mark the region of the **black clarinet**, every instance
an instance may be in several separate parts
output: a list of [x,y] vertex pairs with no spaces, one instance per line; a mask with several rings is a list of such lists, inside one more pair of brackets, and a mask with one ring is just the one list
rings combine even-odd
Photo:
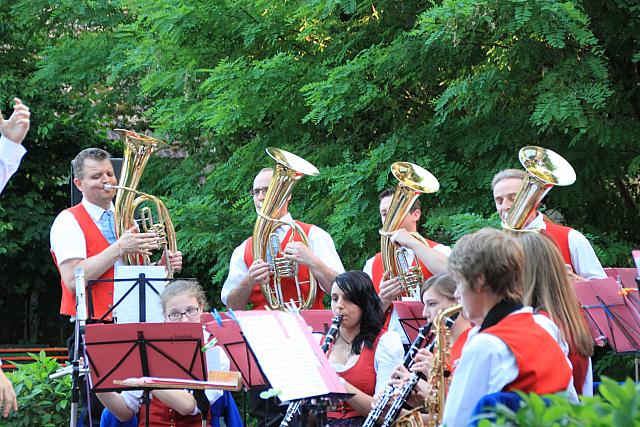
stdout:
[[[364,422],[363,427],[373,427],[376,421],[383,412],[393,395],[394,387],[388,383],[384,390],[381,398],[369,414]],[[431,327],[431,323],[429,323],[419,328],[418,335],[411,344],[411,345],[404,357],[403,364],[405,368],[409,369],[413,363],[413,358],[426,339],[429,331]]]
[[[321,347],[324,354],[327,355],[336,337],[343,319],[343,315],[336,315],[332,320],[332,324],[330,328],[325,336],[324,341]],[[287,427],[292,420],[294,416],[298,411],[304,399],[300,399],[290,403],[285,414],[283,419],[280,424],[280,427]]]

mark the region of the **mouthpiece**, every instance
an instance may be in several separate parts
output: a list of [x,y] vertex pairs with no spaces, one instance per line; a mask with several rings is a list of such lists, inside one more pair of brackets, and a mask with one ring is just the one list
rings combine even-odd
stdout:
[[104,184],[104,190],[107,191],[114,189],[114,186],[110,184]]

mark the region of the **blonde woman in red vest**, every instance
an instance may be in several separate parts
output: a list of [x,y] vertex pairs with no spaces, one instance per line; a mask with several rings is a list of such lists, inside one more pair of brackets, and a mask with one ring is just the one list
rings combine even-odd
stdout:
[[355,394],[352,398],[339,404],[336,411],[328,412],[329,426],[343,426],[356,427],[362,425],[371,408],[374,394],[384,388],[395,367],[402,362],[403,350],[399,335],[394,332],[388,332],[383,329],[384,315],[380,306],[380,301],[373,288],[370,278],[361,271],[350,271],[337,276],[332,286],[331,295],[331,308],[334,314],[343,316],[337,339],[329,356],[329,361],[343,380],[347,392]]
[[[440,311],[458,303],[455,297],[456,282],[447,272],[432,277],[425,281],[421,288],[422,300],[424,304],[423,315],[428,323],[432,322]],[[452,368],[460,357],[464,345],[471,327],[470,322],[459,314],[450,329],[450,334],[452,346],[451,351]],[[433,354],[424,347],[415,354],[411,371],[423,373],[428,379],[432,366]],[[422,405],[429,394],[430,388],[428,382],[421,379],[417,384],[414,391],[407,400],[408,405],[414,407]],[[400,364],[392,376],[392,384],[400,389],[409,377],[409,371]]]
[[524,285],[524,303],[533,307],[537,311],[550,317],[559,328],[565,341],[569,344],[569,352],[568,357],[572,364],[574,383],[577,393],[583,395],[592,395],[593,387],[590,357],[593,353],[593,340],[581,311],[581,307],[569,278],[561,255],[554,242],[542,233],[523,233],[519,236],[524,250],[525,260],[523,281]]
[[[540,212],[536,212],[535,216],[529,217],[524,229],[533,229],[546,230],[558,244],[565,263],[575,276],[575,280],[598,279],[607,277],[590,243],[582,233],[572,228],[553,223]],[[511,207],[525,176],[525,172],[517,169],[506,169],[496,174],[492,181],[492,189],[496,209],[503,221],[507,213]]]
[[[149,417],[149,425],[159,427],[165,426],[182,427],[200,427],[202,417],[197,408],[196,401],[192,393],[186,390],[152,390]],[[200,323],[202,314],[206,308],[206,301],[204,292],[199,284],[192,280],[180,280],[169,283],[161,296],[163,312],[166,322],[189,322]],[[140,404],[142,390],[131,391],[98,393],[98,397],[107,409],[122,422],[128,421],[137,413],[139,426],[145,426],[145,406]],[[207,359],[220,360],[220,366],[216,367],[208,365],[212,370],[228,370],[230,363],[224,352],[218,346],[207,349]],[[209,389],[204,392],[211,404],[222,395],[222,391]]]
[[[426,246],[412,236],[411,233],[417,233],[421,214],[421,205],[419,197],[411,207],[409,212],[403,220],[399,229],[391,236],[391,240],[399,246],[408,250],[408,262],[412,265],[419,264],[425,279],[446,271],[447,258],[451,248],[427,239],[430,246]],[[387,311],[393,301],[399,298],[402,288],[397,278],[391,278],[383,269],[381,253],[379,251],[375,256],[366,261],[363,271],[371,277],[375,288],[381,299],[383,311]],[[382,224],[384,224],[395,190],[390,187],[379,194],[379,210]]]
[[462,237],[456,244],[449,259],[448,270],[457,283],[456,295],[462,305],[465,317],[476,325],[470,332],[455,370],[445,405],[443,424],[449,427],[467,426],[476,403],[485,395],[501,391],[517,391],[542,394],[566,392],[573,401],[578,400],[573,388],[571,367],[562,349],[554,337],[559,334],[558,328],[546,316],[533,316],[533,309],[522,305],[522,278],[524,266],[524,255],[522,247],[517,239],[495,229],[484,229]]
[[[115,190],[105,190],[105,184],[115,185],[117,182],[109,153],[99,148],[89,148],[80,152],[73,161],[74,184],[82,194],[82,202],[60,213],[55,219],[50,232],[51,251],[61,276],[62,295],[60,313],[73,319],[75,315],[75,286],[74,271],[77,266],[83,269],[86,280],[107,279],[114,279],[114,266],[121,264],[121,257],[126,254],[151,254],[151,250],[157,249],[157,239],[154,233],[137,233],[134,227],[118,238],[115,234],[114,207],[112,200],[115,196]],[[107,313],[113,303],[113,282],[102,282],[92,286],[91,293],[94,311],[92,318],[98,319]],[[92,407],[91,411],[93,426],[99,426],[99,414],[103,411],[96,399],[91,399]],[[182,264],[182,253],[168,253],[173,271],[180,271]],[[80,387],[82,407],[86,409],[85,387]],[[89,418],[87,410],[83,410],[83,424],[89,426]],[[73,336],[69,339],[70,359],[74,358],[73,351]]]

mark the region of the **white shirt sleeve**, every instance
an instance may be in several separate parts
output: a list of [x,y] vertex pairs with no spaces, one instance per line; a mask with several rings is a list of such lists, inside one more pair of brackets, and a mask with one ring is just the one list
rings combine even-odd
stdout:
[[374,366],[376,373],[376,381],[375,394],[384,389],[390,379],[392,374],[396,367],[403,363],[404,349],[399,335],[395,332],[390,331],[383,334],[380,338],[375,351],[374,360]]
[[468,425],[474,408],[478,401],[487,394],[500,391],[508,384],[514,381],[517,377],[519,372],[515,357],[506,344],[494,335],[484,333],[480,333],[469,339],[463,350],[449,389],[443,416],[443,424],[447,427],[460,427]]
[[578,275],[587,279],[602,279],[607,277],[599,260],[595,252],[590,243],[584,235],[575,229],[569,230],[568,238],[569,248],[572,262]]
[[342,274],[345,270],[336,249],[332,237],[324,230],[316,226],[310,228],[308,239],[309,239],[309,246],[311,250],[321,261],[338,274]]
[[452,249],[448,246],[440,244],[439,244],[435,246],[434,247],[433,249],[448,257],[451,255]]
[[373,280],[372,270],[373,264],[375,257],[370,257],[366,262],[363,268],[363,272],[366,274]]
[[67,211],[63,211],[55,219],[50,232],[50,242],[51,248],[56,257],[57,262],[59,267],[65,261],[71,259],[86,259],[86,244],[84,235],[80,226],[73,215]]
[[17,144],[2,135],[0,138],[0,192],[3,190],[11,176],[16,172],[20,164],[22,158],[26,152],[26,149],[21,144]]
[[231,291],[238,287],[244,278],[248,273],[248,269],[244,260],[244,254],[246,245],[246,241],[245,241],[233,251],[230,262],[229,271],[221,292],[221,301],[226,305],[228,297]]

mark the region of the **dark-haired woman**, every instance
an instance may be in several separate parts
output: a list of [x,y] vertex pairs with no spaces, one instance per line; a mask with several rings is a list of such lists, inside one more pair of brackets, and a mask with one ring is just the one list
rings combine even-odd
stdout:
[[337,410],[328,413],[329,426],[361,426],[371,409],[374,394],[385,386],[395,367],[402,362],[403,348],[399,335],[394,332],[388,332],[383,329],[385,319],[379,298],[368,275],[360,271],[350,271],[336,276],[331,291],[331,308],[334,315],[342,315],[343,319],[338,335],[329,357],[329,361],[344,381],[345,390],[355,396],[339,404]]

